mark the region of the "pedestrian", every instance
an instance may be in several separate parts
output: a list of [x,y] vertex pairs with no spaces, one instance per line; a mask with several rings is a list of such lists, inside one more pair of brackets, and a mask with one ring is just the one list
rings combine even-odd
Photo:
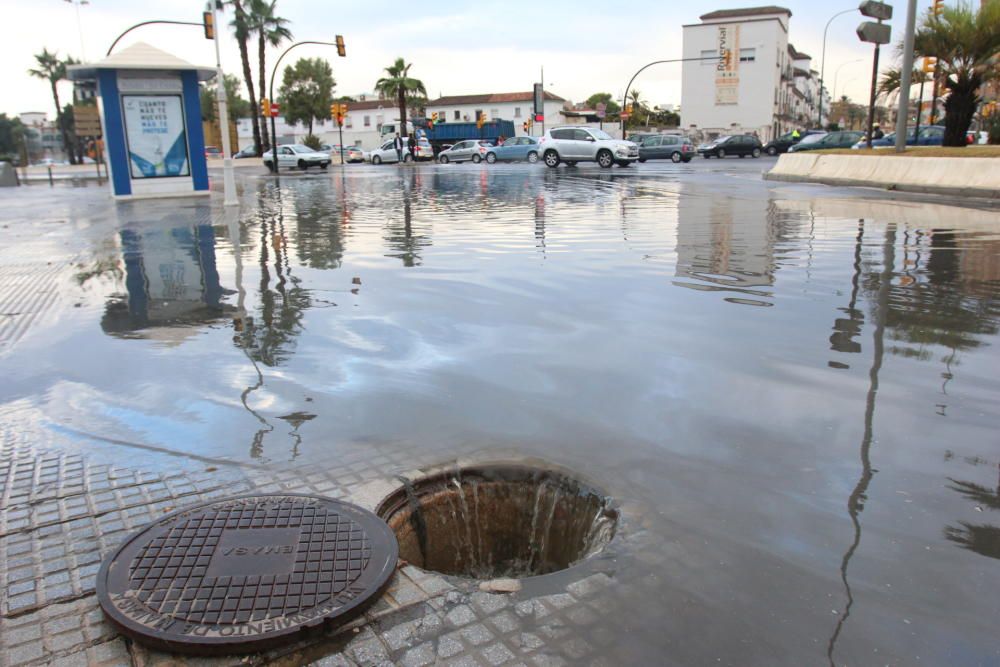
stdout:
[[495,145],[497,146],[501,146],[504,142],[505,140],[505,136],[501,134],[498,138]]
[[801,134],[798,128],[794,128],[791,134],[792,141],[796,141],[796,142],[800,140],[801,136]]
[[401,136],[397,131],[393,143],[397,156],[397,162],[402,163],[403,158],[402,154],[403,148],[403,142]]
[[415,150],[417,142],[413,134],[410,134],[408,138],[408,149],[411,159],[411,161],[415,161]]
[[876,140],[884,138],[884,133],[881,129],[879,124],[875,123],[873,127],[872,138]]

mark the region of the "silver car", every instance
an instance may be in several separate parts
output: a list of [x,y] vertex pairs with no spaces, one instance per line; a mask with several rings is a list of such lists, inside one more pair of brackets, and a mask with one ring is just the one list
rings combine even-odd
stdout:
[[555,168],[563,161],[571,167],[580,161],[593,161],[603,168],[610,168],[614,163],[625,168],[639,159],[639,150],[637,145],[629,141],[617,140],[599,128],[572,126],[554,128],[546,132],[539,142],[539,147],[543,160],[548,167]]
[[438,161],[443,164],[450,162],[456,162],[471,161],[474,163],[478,163],[484,160],[490,146],[488,142],[480,140],[465,140],[454,144],[451,148],[441,151],[438,156]]

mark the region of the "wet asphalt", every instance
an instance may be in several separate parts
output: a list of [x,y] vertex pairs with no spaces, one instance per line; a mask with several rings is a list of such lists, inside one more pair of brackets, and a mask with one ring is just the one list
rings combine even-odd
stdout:
[[1000,547],[1000,381],[1000,212],[968,202],[892,195],[880,191],[771,183],[760,178],[773,159],[695,160],[689,164],[651,163],[609,170],[521,165],[360,166],[273,177],[240,170],[241,208],[226,215],[218,198],[113,204],[96,184],[37,186],[0,192],[0,420],[46,444],[155,469],[239,465],[279,470],[303,464],[334,468],[342,456],[362,454],[377,465],[386,442],[415,456],[539,459],[576,471],[642,516],[601,570],[621,583],[594,607],[622,642],[608,657],[635,664],[838,665],[886,664],[983,665],[1000,663],[995,628]]

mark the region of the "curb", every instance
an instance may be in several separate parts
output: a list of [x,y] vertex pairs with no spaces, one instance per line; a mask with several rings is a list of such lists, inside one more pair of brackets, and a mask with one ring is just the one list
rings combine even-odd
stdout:
[[805,175],[777,174],[765,172],[763,176],[765,180],[780,182],[797,183],[813,183],[833,186],[873,188],[895,192],[902,192],[959,197],[968,197],[984,199],[992,201],[1000,201],[1000,189],[976,188],[966,188],[943,186],[928,186],[912,184],[884,182],[859,179],[815,177],[810,177]]

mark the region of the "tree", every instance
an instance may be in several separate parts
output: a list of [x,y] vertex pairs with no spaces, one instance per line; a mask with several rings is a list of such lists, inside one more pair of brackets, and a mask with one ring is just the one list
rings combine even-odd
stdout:
[[[241,84],[239,77],[235,75],[226,74],[224,80],[227,102],[227,111],[230,122],[235,123],[241,118],[246,117],[250,112],[250,104],[241,94],[240,88]],[[216,97],[217,85],[213,80],[210,84],[202,85],[200,93],[200,102],[202,119],[209,122],[217,120],[217,101]]]
[[19,118],[10,118],[4,113],[0,113],[0,159],[10,158],[12,161],[16,162],[20,153],[25,129]]
[[381,93],[388,99],[397,97],[400,117],[401,135],[405,138],[407,134],[406,124],[407,114],[407,106],[406,99],[408,95],[414,95],[418,94],[427,97],[427,92],[423,84],[420,80],[408,77],[412,63],[408,64],[401,57],[396,59],[392,66],[385,68],[386,76],[379,79],[375,85],[375,91]]
[[262,155],[262,145],[258,107],[250,65],[247,44],[251,34],[251,25],[249,16],[244,8],[242,0],[228,0],[235,10],[235,16],[231,23],[238,45],[241,57],[244,80],[249,96],[250,112],[255,149],[257,155]]
[[[647,102],[642,99],[642,93],[636,89],[629,90],[628,98],[633,107],[631,118],[632,122],[631,124],[633,127],[643,124],[639,122],[639,113],[646,109]],[[648,110],[646,114],[648,120]]]
[[[275,10],[277,0],[249,0],[248,10],[251,29],[258,35],[259,89],[262,97],[265,93],[265,49],[267,45],[277,47],[283,42],[292,39],[292,33],[286,26],[288,20],[276,15]],[[265,143],[268,143],[268,131],[266,121],[261,132]]]
[[610,93],[596,93],[587,98],[585,105],[589,109],[595,109],[598,103],[604,103],[606,106],[606,114],[609,116],[616,115],[620,112],[621,108],[613,98]]
[[331,67],[328,62],[320,58],[301,58],[295,64],[284,69],[282,84],[280,90],[280,101],[286,121],[291,124],[305,123],[308,128],[308,134],[312,136],[313,122],[317,119],[329,119],[335,83]]
[[915,35],[914,50],[916,55],[937,58],[939,70],[949,93],[944,103],[945,112],[943,145],[957,147],[966,145],[966,135],[980,101],[979,92],[983,84],[1000,78],[1000,69],[995,60],[1000,50],[1000,0],[984,0],[977,11],[967,2],[945,7],[940,15],[927,13]]
[[64,60],[60,60],[56,52],[49,53],[44,47],[42,53],[34,55],[38,67],[27,70],[31,76],[48,81],[50,85],[56,112],[56,125],[59,129],[62,137],[64,149],[71,163],[75,164],[76,160],[64,120],[58,92],[58,83],[66,78],[66,67],[77,63],[72,57],[68,57]]

